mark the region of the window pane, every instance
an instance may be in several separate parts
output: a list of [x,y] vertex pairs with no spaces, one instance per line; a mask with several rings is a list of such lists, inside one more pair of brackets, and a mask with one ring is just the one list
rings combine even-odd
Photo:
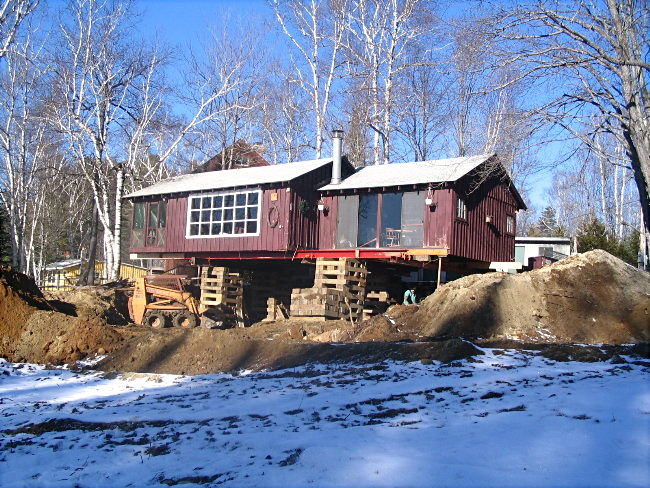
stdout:
[[232,222],[228,222],[223,224],[223,233],[226,234],[232,234],[233,226]]
[[236,208],[235,211],[235,218],[238,219],[244,219],[245,217],[245,208]]
[[202,200],[202,208],[211,208],[211,205],[212,201],[211,197],[203,197]]
[[467,212],[465,202],[461,198],[457,198],[457,211],[456,216],[459,218],[466,219],[467,215]]
[[236,197],[236,204],[237,206],[241,206],[246,205],[246,194],[237,194]]
[[201,213],[201,221],[204,222],[209,222],[210,220],[211,215],[211,211],[209,210],[203,210]]
[[217,196],[213,197],[213,208],[218,208],[222,207],[223,201],[223,197],[221,196]]
[[359,195],[352,195],[350,196],[342,196],[338,197],[338,206],[337,231],[335,248],[356,248],[358,231],[358,223]]
[[220,221],[222,217],[222,210],[213,210],[212,213],[212,221]]
[[134,212],[133,229],[143,229],[145,220],[145,203],[136,203],[134,208]]
[[233,220],[233,209],[226,209],[224,212],[224,220],[228,221],[229,220]]
[[251,205],[257,205],[258,201],[258,193],[256,192],[250,192],[252,193],[248,193],[248,204]]
[[190,235],[193,236],[198,235],[199,227],[199,225],[197,224],[191,224],[190,227]]
[[402,200],[402,221],[401,246],[408,248],[418,248],[423,246],[424,214],[425,209],[423,192],[413,191],[415,192],[404,192]]
[[247,218],[252,219],[256,219],[257,217],[258,212],[258,208],[256,207],[251,207],[247,209]]
[[245,227],[245,223],[242,221],[239,221],[235,222],[235,234],[243,234],[244,232]]
[[400,244],[400,239],[402,232],[402,224],[401,220],[402,206],[402,192],[396,193],[386,193],[382,195],[381,226],[382,226],[380,247],[398,247]]
[[252,234],[257,233],[257,222],[252,222],[248,221],[246,225],[246,233],[250,233]]
[[192,211],[190,215],[190,222],[199,222],[200,218],[200,212],[198,211]]
[[201,224],[200,227],[200,235],[209,235],[210,228],[210,224]]
[[200,198],[196,198],[195,197],[191,198],[191,209],[200,209]]
[[160,228],[162,228],[166,227],[166,202],[160,202],[159,205],[159,213],[158,215],[159,221],[158,223]]
[[378,203],[377,194],[366,194],[360,195],[359,204],[358,237],[357,247],[376,247],[377,243],[377,217]]
[[156,203],[151,203],[149,209],[148,227],[150,228],[154,228],[158,227],[158,204]]
[[230,194],[224,196],[224,207],[233,207],[234,205],[234,195]]
[[217,235],[221,234],[221,224],[220,224],[214,223],[216,224],[212,224],[211,233],[213,235]]

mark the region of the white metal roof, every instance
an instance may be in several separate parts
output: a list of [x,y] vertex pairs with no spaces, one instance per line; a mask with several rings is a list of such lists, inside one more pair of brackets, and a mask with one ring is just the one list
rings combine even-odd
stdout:
[[455,181],[468,173],[491,157],[493,155],[477,155],[479,156],[453,158],[447,159],[378,165],[363,167],[337,185],[328,184],[319,190],[331,190],[384,187]]
[[268,183],[276,183],[289,181],[332,162],[332,158],[321,159],[266,166],[246,168],[181,175],[167,179],[129,194],[124,198],[131,198],[145,196],[186,192],[194,192],[246,186],[255,186]]
[[67,259],[69,260],[60,261],[46,264],[45,271],[51,271],[64,269],[80,265],[81,263],[81,259]]

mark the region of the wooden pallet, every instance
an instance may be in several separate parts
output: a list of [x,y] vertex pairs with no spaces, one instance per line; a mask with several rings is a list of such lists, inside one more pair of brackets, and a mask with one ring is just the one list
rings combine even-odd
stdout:
[[314,287],[323,287],[334,288],[343,290],[348,286],[354,285],[359,286],[365,286],[367,272],[364,264],[354,259],[342,258],[336,259],[318,258],[316,264]]
[[201,274],[200,291],[201,289],[200,303],[201,311],[204,312],[209,310],[220,319],[231,322],[238,326],[244,326],[243,300],[243,287],[244,279],[240,274],[231,272],[226,267],[202,267]]
[[316,262],[314,285],[312,288],[294,289],[291,298],[291,316],[321,316],[327,318],[347,318],[351,316],[354,320],[362,317],[363,310],[363,303],[365,298],[366,270],[365,264],[355,259],[341,258],[332,259],[328,258],[319,258]]

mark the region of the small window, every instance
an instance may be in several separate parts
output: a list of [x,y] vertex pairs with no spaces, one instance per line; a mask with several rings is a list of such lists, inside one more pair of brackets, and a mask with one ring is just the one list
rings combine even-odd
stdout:
[[467,208],[464,200],[459,197],[457,198],[456,213],[456,217],[460,219],[467,219]]
[[512,215],[506,215],[506,233],[511,234],[515,234],[515,217]]
[[133,229],[144,229],[145,219],[145,203],[135,203],[133,225]]

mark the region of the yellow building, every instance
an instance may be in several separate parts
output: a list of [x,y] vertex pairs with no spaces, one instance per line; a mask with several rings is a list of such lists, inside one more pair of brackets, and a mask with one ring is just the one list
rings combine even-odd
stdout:
[[[79,278],[82,261],[79,259],[70,259],[48,264],[45,268],[43,279],[40,283],[40,288],[44,290],[59,290],[68,291],[77,285]],[[133,279],[147,274],[148,269],[143,267],[122,263],[120,267],[120,277],[123,279]],[[95,283],[98,284],[106,283],[105,274],[105,264],[102,260],[95,263]]]

